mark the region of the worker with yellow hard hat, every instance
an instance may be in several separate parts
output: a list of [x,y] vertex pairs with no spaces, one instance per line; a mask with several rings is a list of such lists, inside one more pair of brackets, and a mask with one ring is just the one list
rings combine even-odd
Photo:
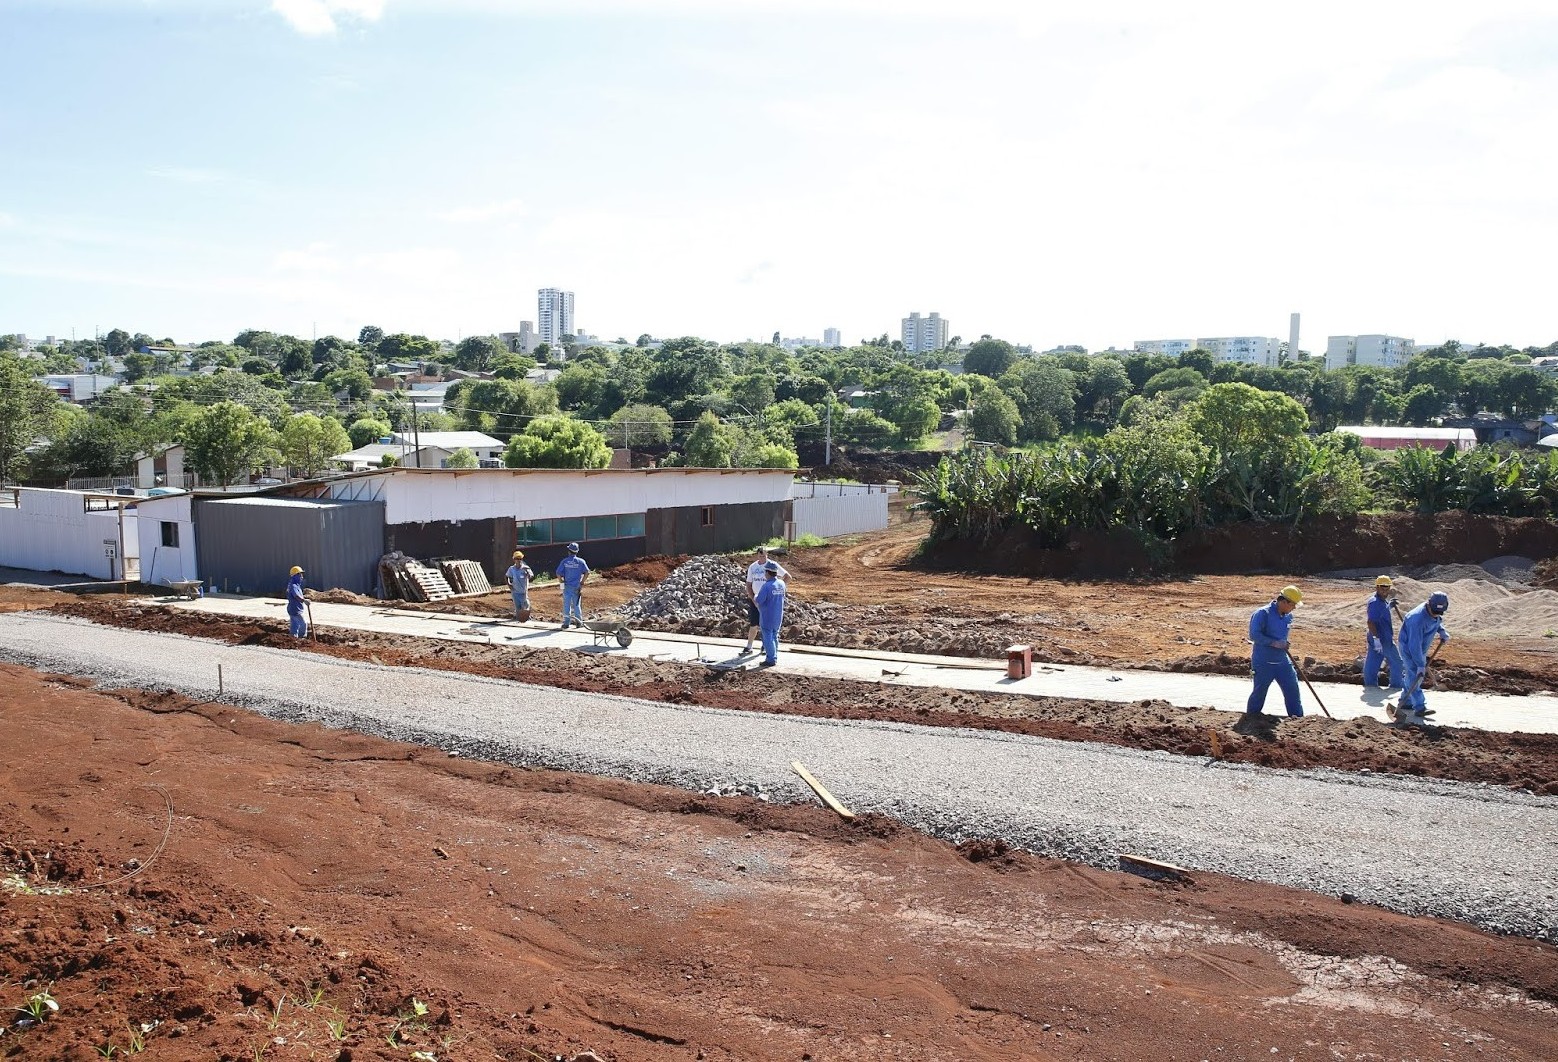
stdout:
[[1363,684],[1365,688],[1381,687],[1381,665],[1387,665],[1387,671],[1384,684],[1386,689],[1400,689],[1403,675],[1403,663],[1396,641],[1392,618],[1392,609],[1394,596],[1393,581],[1389,575],[1379,575],[1375,581],[1375,593],[1368,603],[1366,612],[1367,642],[1363,665]]
[[1302,594],[1296,586],[1288,585],[1281,590],[1271,603],[1255,611],[1249,623],[1249,637],[1252,644],[1252,666],[1254,686],[1246,707],[1246,715],[1262,715],[1267,692],[1272,682],[1276,682],[1282,691],[1288,717],[1299,717],[1303,714],[1296,670],[1289,652],[1289,630],[1293,610],[1302,602]]
[[525,563],[523,551],[515,550],[512,555],[512,564],[505,574],[511,592],[515,617],[520,622],[528,620],[531,614],[531,607],[528,596],[529,585],[534,576],[533,570]]
[[289,619],[290,633],[297,638],[307,638],[308,628],[305,618],[306,600],[304,596],[304,568],[295,565],[290,568],[287,592],[287,612]]

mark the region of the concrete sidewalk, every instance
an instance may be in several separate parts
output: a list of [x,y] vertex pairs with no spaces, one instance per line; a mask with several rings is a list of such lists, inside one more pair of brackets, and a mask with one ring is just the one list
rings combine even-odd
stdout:
[[[1154,699],[1180,706],[1243,712],[1251,688],[1249,678],[1035,663],[1030,678],[1008,679],[1005,661],[878,652],[782,643],[777,672],[884,684],[1126,703]],[[312,611],[318,625],[384,634],[482,642],[498,646],[569,649],[590,654],[612,654],[717,667],[751,668],[760,660],[760,654],[741,656],[743,640],[653,632],[637,634],[625,650],[612,641],[597,646],[589,630],[560,630],[556,625],[369,606],[313,602]],[[1507,732],[1558,733],[1558,698],[1546,695],[1522,697],[1435,691],[1428,695],[1437,725]],[[1330,714],[1337,719],[1368,717],[1387,722],[1384,705],[1395,698],[1357,684],[1314,683]],[[275,598],[211,595],[195,601],[174,601],[174,606],[194,612],[245,618],[284,620],[284,602]],[[1267,696],[1266,713],[1282,715],[1281,692],[1273,687]],[[1321,714],[1308,687],[1302,689],[1306,714]]]

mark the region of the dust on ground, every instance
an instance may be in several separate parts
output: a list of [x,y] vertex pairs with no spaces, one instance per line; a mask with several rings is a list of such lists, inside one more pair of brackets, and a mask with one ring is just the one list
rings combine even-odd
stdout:
[[92,691],[71,679],[0,666],[0,742],[17,755],[0,776],[0,1008],[45,995],[59,1007],[37,1025],[7,1011],[0,1058],[82,1060],[145,1051],[148,1058],[203,1060],[599,1059],[608,1062],[691,1060],[1075,1059],[1453,1057],[1547,1060],[1558,1045],[1558,949],[1442,921],[1406,917],[1333,898],[1197,874],[1188,882],[1156,881],[1032,858],[989,841],[952,847],[875,816],[847,824],[822,807],[787,806],[485,763],[151,691]]

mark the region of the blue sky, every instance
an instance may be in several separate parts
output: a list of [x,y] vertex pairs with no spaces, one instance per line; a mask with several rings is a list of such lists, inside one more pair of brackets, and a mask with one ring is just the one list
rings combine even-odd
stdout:
[[1394,3],[1103,2],[1065,6],[997,0],[724,0],[0,0],[7,64],[0,119],[9,159],[0,174],[0,332],[86,336],[115,326],[193,342],[250,328],[354,336],[363,323],[444,338],[509,329],[535,317],[535,288],[555,285],[576,291],[578,324],[596,335],[813,336],[838,326],[847,341],[896,329],[908,311],[940,311],[965,339],[987,333],[1034,344],[1128,345],[1137,338],[1286,334],[1288,313],[1304,313],[1303,347],[1322,350],[1326,333],[1388,332],[1418,339],[1545,344],[1558,338],[1551,257],[1558,228],[1558,11],[1542,0]]

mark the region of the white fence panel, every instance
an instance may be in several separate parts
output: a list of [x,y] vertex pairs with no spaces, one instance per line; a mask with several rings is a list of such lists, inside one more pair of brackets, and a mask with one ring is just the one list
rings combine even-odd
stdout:
[[[38,571],[54,571],[103,579],[118,577],[121,555],[119,513],[117,509],[101,512],[84,512],[82,495],[60,491],[21,488],[16,493],[16,506],[0,505],[0,565]],[[105,542],[112,542],[116,556],[112,562],[105,554]]]
[[824,497],[855,496],[876,493],[898,493],[900,488],[896,485],[820,482],[795,482],[791,489],[791,497],[797,499],[803,498]]
[[888,494],[880,491],[862,493],[794,499],[792,503],[794,532],[797,537],[808,534],[826,538],[884,529],[888,526]]

